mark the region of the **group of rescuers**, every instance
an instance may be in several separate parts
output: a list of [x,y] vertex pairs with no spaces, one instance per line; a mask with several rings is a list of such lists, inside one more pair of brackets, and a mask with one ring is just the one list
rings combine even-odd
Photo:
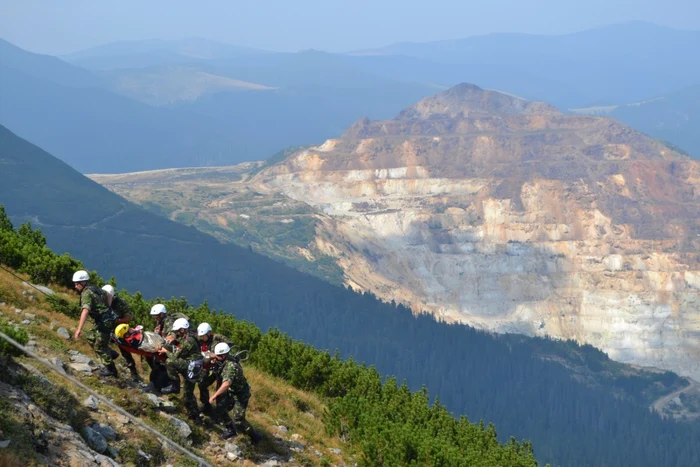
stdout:
[[[156,393],[169,394],[180,392],[180,375],[184,380],[184,402],[190,418],[196,425],[203,425],[202,414],[217,415],[226,430],[220,435],[224,440],[245,432],[255,445],[262,439],[262,435],[256,431],[246,419],[245,415],[251,392],[238,358],[230,354],[232,345],[224,336],[214,334],[209,323],[201,323],[196,330],[190,328],[189,318],[180,312],[170,315],[163,304],[155,304],[149,312],[156,322],[153,332],[164,338],[166,344],[156,352],[167,356],[164,363],[154,355],[145,358],[151,370],[149,390]],[[89,275],[84,269],[73,274],[74,287],[80,295],[81,319],[73,337],[77,340],[83,333],[104,367],[98,374],[105,377],[114,377],[118,375],[114,360],[120,355],[108,345],[127,330],[132,314],[126,302],[115,294],[114,288],[110,285],[99,288],[89,283]],[[187,376],[189,362],[202,359],[204,354],[208,356],[208,366],[197,381],[191,381]],[[119,348],[134,381],[140,381],[133,355],[120,346]],[[202,406],[200,411],[194,393],[195,385],[199,386],[200,399]],[[95,325],[93,329],[82,331],[89,316]],[[216,381],[217,391],[210,397],[209,386]],[[211,406],[216,401],[216,412]],[[233,410],[233,419],[228,413]]]

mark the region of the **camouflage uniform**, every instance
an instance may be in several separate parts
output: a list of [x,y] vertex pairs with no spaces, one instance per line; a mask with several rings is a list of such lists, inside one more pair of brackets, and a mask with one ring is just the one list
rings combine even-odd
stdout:
[[161,321],[160,320],[154,329],[154,332],[165,338],[170,335],[175,336],[172,330],[173,323],[180,318],[185,318],[189,323],[189,318],[185,315],[181,313],[176,313],[172,314],[172,315],[168,313]]
[[[217,389],[222,385],[221,372],[223,365],[219,364],[217,369],[217,361],[215,360],[209,365],[211,365],[208,371],[204,375],[198,384],[200,396],[200,400],[203,405],[208,406],[210,397],[209,388],[216,380],[217,384],[216,387]],[[213,352],[214,347],[219,343],[225,342],[229,344],[224,336],[211,333],[208,342],[203,342],[200,337],[200,349],[202,353],[209,352]]]
[[198,408],[194,393],[195,383],[188,381],[185,376],[188,368],[189,362],[201,358],[199,344],[193,335],[188,333],[178,339],[179,347],[173,352],[169,352],[166,364],[167,374],[170,379],[179,383],[179,375],[182,374],[184,381],[184,401],[187,409],[191,416],[198,415]]
[[[153,331],[154,332],[164,338],[172,334],[172,326],[175,320],[179,318],[183,318],[189,320],[187,316],[181,313],[176,313],[172,315],[168,314],[160,321],[156,325]],[[155,373],[158,368],[163,368],[159,360],[155,359],[155,357],[148,357],[146,360],[152,371],[151,372],[150,380],[153,382],[155,378]]]
[[[122,299],[116,295],[113,295],[111,307],[116,314],[116,318],[120,319],[132,313],[127,303]],[[120,347],[119,349],[122,356],[125,359],[127,366],[133,374],[136,370],[136,366],[135,361],[133,355],[129,352],[124,350]]]
[[87,286],[81,291],[80,298],[80,304],[81,310],[88,309],[88,316],[92,319],[95,324],[94,328],[89,330],[84,333],[86,339],[91,345],[101,363],[106,367],[113,363],[112,352],[109,346],[110,338],[116,316],[111,312],[106,300],[106,293],[97,287],[91,286]]
[[115,312],[117,316],[117,319],[121,319],[128,315],[132,313],[127,303],[117,295],[113,295],[111,307]]
[[228,413],[233,408],[233,423],[237,431],[244,432],[250,436],[252,436],[254,432],[253,428],[245,417],[246,411],[251,394],[249,385],[244,375],[240,363],[231,356],[229,356],[224,365],[221,371],[221,376],[223,381],[227,381],[231,384],[217,403],[217,407],[226,424],[230,424],[232,420]]

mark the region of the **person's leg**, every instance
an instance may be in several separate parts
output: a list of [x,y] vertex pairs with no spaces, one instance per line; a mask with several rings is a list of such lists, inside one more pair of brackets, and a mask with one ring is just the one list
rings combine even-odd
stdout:
[[228,439],[237,435],[237,431],[229,413],[229,411],[235,406],[235,401],[227,391],[217,399],[217,413],[219,414],[221,421],[225,428],[225,430],[221,435],[221,439]]
[[109,346],[110,338],[110,332],[108,331],[93,330],[91,338],[93,339],[93,348],[98,358],[105,368],[98,373],[101,376],[116,376],[118,375],[112,356],[112,350]]
[[165,394],[175,393],[179,393],[180,389],[180,370],[181,362],[177,361],[168,361],[165,366],[167,377],[171,380],[171,384],[167,386],[162,388],[161,392]]
[[195,424],[201,424],[201,420],[198,405],[194,394],[195,384],[194,382],[191,382],[185,379],[184,384],[184,402],[190,418],[195,421]]
[[209,372],[203,376],[202,380],[198,383],[199,391],[199,399],[203,406],[202,412],[211,411],[211,405],[209,401],[210,396],[209,387],[216,379],[216,375]]
[[137,382],[140,381],[140,378],[136,368],[136,363],[132,354],[126,350],[124,350],[120,345],[119,349],[122,357],[125,359],[127,367],[128,367],[133,380]]

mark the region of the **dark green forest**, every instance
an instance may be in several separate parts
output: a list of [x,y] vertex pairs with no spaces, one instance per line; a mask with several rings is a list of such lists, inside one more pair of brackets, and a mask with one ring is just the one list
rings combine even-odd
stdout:
[[[648,411],[649,388],[659,384],[669,390],[682,382],[673,374],[627,378],[599,378],[598,387],[589,387],[573,379],[571,369],[537,357],[545,350],[571,360],[595,373],[611,364],[603,354],[591,348],[517,336],[493,336],[465,326],[439,323],[429,316],[413,316],[407,308],[379,302],[374,296],[336,287],[234,245],[225,245],[195,230],[155,216],[131,204],[89,180],[35,146],[0,128],[0,201],[15,224],[31,221],[48,239],[48,248],[80,258],[88,269],[95,269],[104,277],[116,276],[122,289],[141,292],[147,298],[187,296],[192,303],[206,303],[266,330],[271,326],[319,349],[338,350],[338,357],[374,365],[380,375],[393,375],[414,391],[425,385],[441,404],[433,406],[473,421],[493,422],[498,429],[498,439],[505,443],[511,436],[532,441],[537,460],[555,465],[580,466],[700,465],[700,425],[666,421]],[[283,361],[269,370],[301,385],[323,388],[326,357],[319,357],[297,374]],[[281,339],[275,344],[289,346],[288,354],[304,353],[300,342]],[[391,416],[382,404],[358,418]],[[378,435],[359,421],[355,428],[377,443]],[[58,266],[51,280],[65,283],[69,278]],[[406,390],[398,387],[396,397],[407,399]],[[404,419],[393,420],[397,430],[406,424]],[[30,265],[14,265],[17,269],[31,272]],[[31,238],[30,227],[20,227]],[[311,348],[308,355],[323,355]]]

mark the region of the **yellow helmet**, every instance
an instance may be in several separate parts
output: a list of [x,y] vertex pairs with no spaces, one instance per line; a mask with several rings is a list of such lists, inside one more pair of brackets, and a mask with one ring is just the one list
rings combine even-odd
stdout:
[[124,336],[127,332],[129,328],[128,324],[124,323],[123,324],[119,324],[115,329],[114,333],[116,337],[121,338],[125,337]]

